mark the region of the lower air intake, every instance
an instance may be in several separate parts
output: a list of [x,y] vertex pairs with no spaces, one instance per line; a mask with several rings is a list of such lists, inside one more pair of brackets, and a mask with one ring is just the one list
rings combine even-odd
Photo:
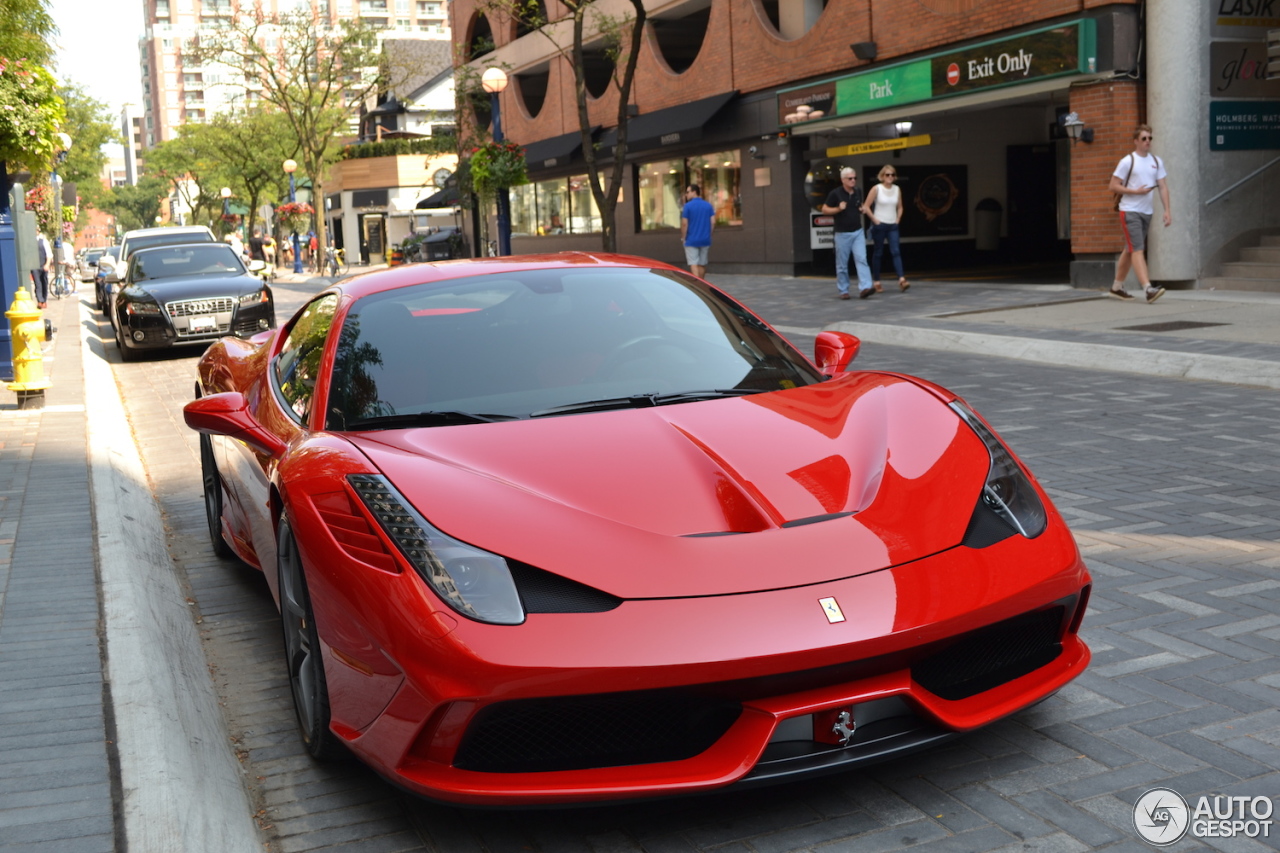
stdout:
[[1060,638],[1063,627],[1064,608],[1060,606],[1019,616],[967,634],[951,645],[912,665],[912,677],[921,686],[944,699],[953,700],[967,698],[1027,674],[1053,661],[1062,651]]
[[684,760],[705,751],[728,730],[742,712],[739,703],[663,691],[609,694],[503,702],[482,709],[471,723],[453,762],[457,768],[481,772],[510,773],[585,769]]

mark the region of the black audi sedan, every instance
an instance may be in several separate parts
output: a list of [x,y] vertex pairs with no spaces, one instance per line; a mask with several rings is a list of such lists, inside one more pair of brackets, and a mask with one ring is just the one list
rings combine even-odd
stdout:
[[134,361],[143,350],[189,345],[205,345],[223,336],[248,337],[275,327],[274,299],[270,287],[246,267],[230,246],[219,243],[196,243],[160,246],[133,252],[123,281],[118,285],[112,301],[116,341],[123,361]]

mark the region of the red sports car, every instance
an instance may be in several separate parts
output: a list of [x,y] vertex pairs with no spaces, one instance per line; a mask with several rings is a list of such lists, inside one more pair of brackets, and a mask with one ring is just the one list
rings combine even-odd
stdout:
[[1084,671],[1090,656],[1078,633],[1092,583],[1071,535],[1041,488],[989,426],[953,393],[908,375],[845,369],[860,345],[851,335],[823,332],[812,363],[762,320],[718,289],[673,268],[641,259],[576,253],[407,266],[348,280],[319,294],[278,331],[215,343],[200,361],[197,400],[185,406],[186,423],[200,432],[208,523],[214,549],[263,569],[282,613],[285,654],[302,736],[318,759],[349,750],[398,785],[434,799],[469,804],[540,804],[631,798],[762,784],[841,770],[920,748],[992,722],[1044,699]]

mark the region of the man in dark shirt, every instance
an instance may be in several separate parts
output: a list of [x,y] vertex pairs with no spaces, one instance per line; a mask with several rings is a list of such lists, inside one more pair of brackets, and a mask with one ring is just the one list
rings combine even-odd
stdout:
[[264,249],[264,245],[265,241],[260,230],[255,230],[252,237],[248,240],[248,249],[250,260],[255,260],[266,261],[266,255]]
[[837,286],[840,299],[850,299],[849,255],[853,255],[859,282],[859,296],[864,299],[875,293],[866,256],[866,244],[862,221],[863,192],[856,186],[856,171],[850,167],[845,167],[840,170],[841,185],[829,194],[821,210],[823,214],[833,215],[837,279]]

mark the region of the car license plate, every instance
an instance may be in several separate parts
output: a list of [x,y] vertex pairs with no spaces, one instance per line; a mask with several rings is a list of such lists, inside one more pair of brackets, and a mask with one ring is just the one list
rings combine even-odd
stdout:
[[215,331],[217,327],[216,317],[212,316],[198,316],[189,318],[188,325],[188,332],[194,332]]

